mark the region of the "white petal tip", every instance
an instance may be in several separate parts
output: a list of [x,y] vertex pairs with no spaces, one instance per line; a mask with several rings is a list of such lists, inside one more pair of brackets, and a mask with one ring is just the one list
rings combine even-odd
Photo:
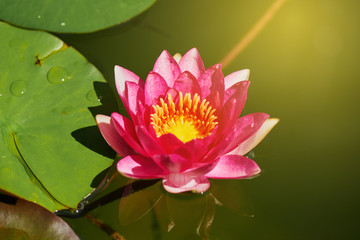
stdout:
[[98,113],[95,117],[95,119],[98,125],[100,123],[105,123],[109,124],[111,119],[111,117],[105,115],[99,114]]
[[183,56],[179,53],[176,53],[173,57],[177,63],[179,63],[182,57]]
[[280,118],[270,118],[266,120],[266,123],[269,125],[267,126],[271,126],[272,129],[280,120]]

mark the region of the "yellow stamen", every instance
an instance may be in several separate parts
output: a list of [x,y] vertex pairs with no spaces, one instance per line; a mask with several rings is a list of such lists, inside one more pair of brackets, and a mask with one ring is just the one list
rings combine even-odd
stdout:
[[175,135],[180,140],[185,143],[194,139],[201,139],[212,134],[210,133],[218,123],[214,121],[218,118],[214,113],[215,111],[205,99],[200,103],[200,97],[197,93],[191,99],[191,93],[186,93],[184,97],[181,90],[178,95],[178,102],[176,106],[173,100],[171,94],[168,94],[167,99],[167,104],[161,97],[159,105],[153,105],[154,113],[150,115],[151,119],[151,123],[156,133],[157,137],[159,137],[164,134],[171,133]]

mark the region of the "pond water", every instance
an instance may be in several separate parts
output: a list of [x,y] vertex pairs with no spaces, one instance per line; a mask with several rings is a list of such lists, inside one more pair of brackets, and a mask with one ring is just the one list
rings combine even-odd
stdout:
[[[239,56],[224,71],[225,75],[243,68],[251,69],[249,95],[243,114],[254,112],[265,112],[281,121],[255,150],[252,155],[263,171],[259,177],[247,180],[213,180],[210,192],[203,195],[175,195],[167,194],[158,189],[158,184],[151,186],[149,190],[122,203],[118,200],[93,210],[90,214],[108,225],[126,239],[286,239],[356,239],[359,223],[360,180],[358,171],[360,163],[357,151],[359,144],[359,101],[360,73],[359,69],[360,55],[359,15],[360,3],[356,1],[324,0],[288,0],[263,30]],[[241,1],[235,0],[218,1],[212,0],[159,0],[151,9],[134,20],[125,24],[95,33],[78,35],[70,34],[57,35],[65,42],[79,51],[102,72],[114,91],[113,65],[120,65],[136,73],[144,79],[163,49],[167,49],[171,54],[183,53],[197,46],[207,68],[218,63],[252,27],[274,1],[272,0]],[[112,239],[109,235],[85,218],[66,219],[82,239]],[[123,211],[119,220],[119,206],[127,206],[129,212]],[[156,203],[155,207],[139,219],[134,218],[140,216]],[[125,183],[119,176],[118,182]]]

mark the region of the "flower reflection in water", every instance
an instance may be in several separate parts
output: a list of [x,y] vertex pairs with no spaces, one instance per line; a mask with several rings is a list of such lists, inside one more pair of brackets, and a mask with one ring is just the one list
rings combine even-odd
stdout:
[[195,240],[197,236],[203,239],[209,239],[212,225],[215,218],[216,209],[220,207],[226,208],[235,214],[249,217],[253,217],[253,211],[251,203],[246,193],[243,188],[243,182],[232,180],[213,180],[209,191],[202,194],[191,194],[193,193],[174,194],[168,193],[162,189],[160,181],[152,186],[137,191],[129,184],[124,192],[125,196],[120,199],[119,210],[119,223],[125,226],[140,221],[144,216],[150,214],[152,221],[154,239],[171,239],[172,236],[176,238],[193,236]]

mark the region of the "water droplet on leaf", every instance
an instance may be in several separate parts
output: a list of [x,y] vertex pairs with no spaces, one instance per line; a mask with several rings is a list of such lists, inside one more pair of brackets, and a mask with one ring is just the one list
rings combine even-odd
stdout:
[[17,80],[12,83],[10,87],[10,91],[13,96],[20,96],[24,94],[27,90],[27,86],[26,82],[25,82],[22,80]]
[[68,71],[65,69],[61,67],[53,67],[48,71],[47,76],[47,78],[49,82],[53,84],[57,84],[62,83],[72,78]]

